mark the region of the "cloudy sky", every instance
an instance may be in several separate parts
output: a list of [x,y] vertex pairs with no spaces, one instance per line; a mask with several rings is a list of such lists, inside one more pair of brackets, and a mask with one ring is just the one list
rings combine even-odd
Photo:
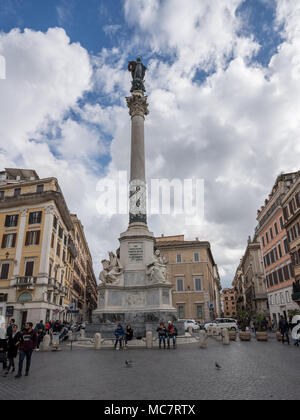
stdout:
[[245,248],[248,235],[253,235],[256,224],[256,212],[271,189],[276,176],[281,172],[299,170],[300,142],[300,1],[294,0],[93,0],[0,0],[0,54],[6,59],[6,80],[0,80],[0,169],[7,167],[34,168],[41,177],[57,176],[71,211],[77,213],[84,225],[87,238],[93,255],[96,275],[100,269],[100,260],[118,246],[118,234],[127,229],[127,215],[105,217],[98,214],[96,204],[100,194],[96,189],[98,181],[116,176],[117,171],[129,169],[130,122],[125,99],[130,89],[130,76],[126,64],[140,54],[148,68],[146,86],[151,110],[146,123],[147,177],[152,178],[199,178],[205,180],[205,220],[196,226],[185,226],[181,216],[151,216],[148,227],[157,235],[185,234],[187,239],[209,240],[225,287],[230,285],[236,268]]

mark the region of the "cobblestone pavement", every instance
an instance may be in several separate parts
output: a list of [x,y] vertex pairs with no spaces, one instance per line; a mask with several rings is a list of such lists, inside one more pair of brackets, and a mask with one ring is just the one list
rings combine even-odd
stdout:
[[[73,399],[132,399],[137,400],[162,399],[166,400],[219,399],[300,399],[300,349],[293,346],[282,345],[273,339],[266,343],[253,340],[249,342],[232,342],[228,347],[212,338],[208,342],[208,348],[204,350],[199,348],[197,344],[183,345],[174,350],[153,350],[133,349],[121,351],[105,350],[97,351],[90,349],[65,347],[61,352],[35,353],[30,377],[16,380],[12,374],[7,378],[0,377],[0,400],[9,399]],[[135,365],[131,368],[125,368],[125,359],[132,360]],[[215,360],[223,367],[219,372],[215,367]]]

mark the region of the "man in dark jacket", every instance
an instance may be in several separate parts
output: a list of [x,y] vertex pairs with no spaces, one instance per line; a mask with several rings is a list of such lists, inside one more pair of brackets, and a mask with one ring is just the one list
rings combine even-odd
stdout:
[[11,319],[7,328],[7,337],[9,338],[13,333],[13,325],[15,324],[15,320],[13,319]]
[[25,328],[21,333],[20,342],[19,365],[19,369],[16,378],[22,378],[23,364],[25,357],[26,359],[26,371],[25,376],[28,376],[31,364],[31,360],[32,354],[37,345],[38,338],[36,333],[33,329],[33,323],[26,323]]
[[282,344],[284,344],[284,339],[286,336],[286,340],[290,345],[289,334],[289,326],[287,321],[282,315],[279,322],[279,329],[282,335]]

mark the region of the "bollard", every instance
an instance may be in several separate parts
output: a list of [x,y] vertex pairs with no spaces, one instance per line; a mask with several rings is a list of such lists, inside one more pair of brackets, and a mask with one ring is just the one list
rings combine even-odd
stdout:
[[222,341],[222,329],[219,327],[217,327],[216,330],[216,337],[217,341]]
[[153,348],[153,335],[151,331],[147,331],[146,334],[146,348],[151,349]]
[[52,350],[58,350],[59,348],[59,333],[53,333],[52,338]]
[[97,350],[101,349],[101,341],[102,337],[100,333],[96,333],[94,337],[94,346],[95,350]]
[[83,339],[85,338],[85,329],[80,329],[80,338]]
[[191,336],[192,334],[193,336],[193,329],[190,325],[188,328],[188,331]]
[[223,344],[225,345],[229,345],[230,343],[229,333],[228,329],[224,329],[222,332],[223,340]]
[[200,330],[199,337],[200,335],[200,348],[204,348],[203,349],[207,348],[207,336],[204,330]]
[[68,340],[71,341],[72,341],[73,337],[73,335],[72,331],[69,331],[68,334]]
[[207,329],[207,332],[208,336],[212,336],[212,328],[210,325]]
[[42,351],[49,351],[50,349],[50,341],[51,339],[49,335],[45,335],[43,339],[42,346]]

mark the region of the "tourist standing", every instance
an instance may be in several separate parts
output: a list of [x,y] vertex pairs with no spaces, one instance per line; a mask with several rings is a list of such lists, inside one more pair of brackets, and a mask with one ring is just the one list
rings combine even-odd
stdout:
[[[114,348],[116,349],[114,350],[118,350],[122,348],[122,343],[125,335],[123,327],[119,324],[115,330],[115,335],[116,339]],[[118,344],[119,342],[119,349],[117,348]]]
[[47,321],[45,326],[45,330],[46,334],[48,334],[49,336],[50,332],[50,328],[51,326],[49,321]]
[[282,335],[282,344],[284,344],[284,339],[286,336],[287,343],[290,344],[289,335],[289,328],[287,320],[282,316],[281,315],[279,325],[279,329]]
[[6,333],[7,337],[10,337],[12,335],[13,325],[15,324],[15,320],[13,319],[11,319],[7,328],[7,332]]
[[37,340],[38,340],[36,332],[33,329],[33,324],[29,322],[25,324],[25,327],[21,334],[20,345],[19,362],[19,366],[18,373],[16,378],[21,378],[22,376],[23,366],[24,360],[26,357],[26,371],[25,376],[28,376],[31,365],[32,354],[37,345]]
[[11,368],[12,368],[12,372],[15,372],[15,365],[14,360],[17,356],[20,343],[21,339],[21,334],[18,330],[18,329],[17,325],[13,325],[12,328],[12,335],[8,337],[8,365],[6,373],[6,375],[8,374]]
[[37,334],[38,338],[38,339],[36,351],[39,351],[40,349],[40,345],[43,340],[45,333],[45,325],[44,325],[42,320],[36,325],[35,330]]
[[164,347],[165,349],[166,347],[166,339],[167,331],[165,326],[163,322],[161,322],[157,329],[159,341],[159,347],[161,350],[161,345],[163,341]]

